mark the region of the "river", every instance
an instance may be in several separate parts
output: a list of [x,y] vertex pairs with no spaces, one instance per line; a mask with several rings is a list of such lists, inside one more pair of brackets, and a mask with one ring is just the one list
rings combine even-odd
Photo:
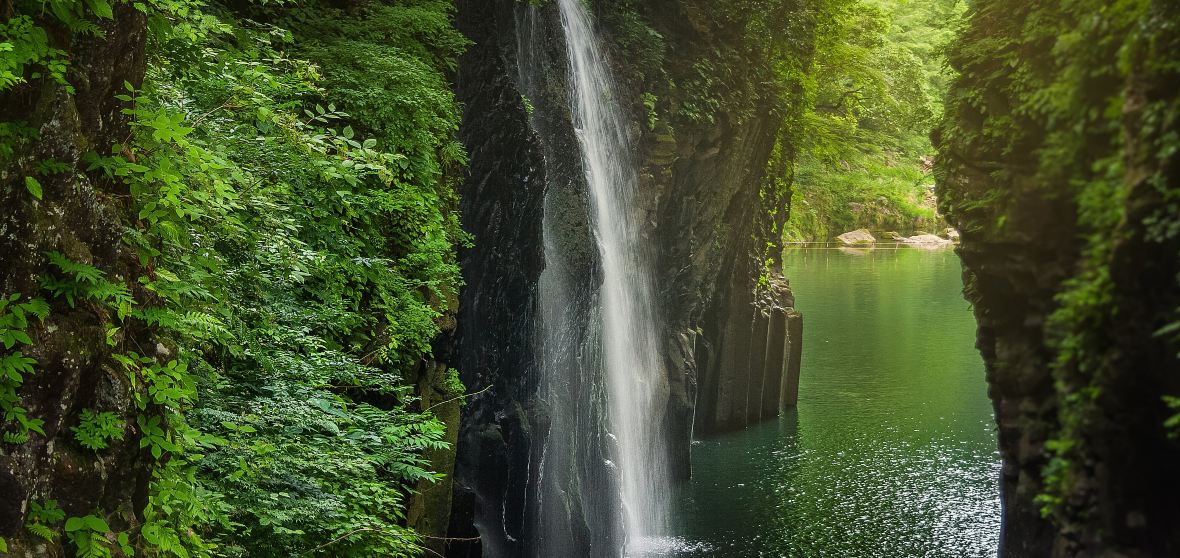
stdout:
[[929,557],[966,558],[996,556],[999,532],[999,457],[982,361],[974,346],[974,322],[968,305],[961,296],[960,263],[952,250],[904,249],[852,254],[834,250],[800,250],[789,253],[783,263],[805,317],[804,346],[798,407],[778,420],[693,444],[693,480],[681,490],[678,512],[683,556],[752,557]]

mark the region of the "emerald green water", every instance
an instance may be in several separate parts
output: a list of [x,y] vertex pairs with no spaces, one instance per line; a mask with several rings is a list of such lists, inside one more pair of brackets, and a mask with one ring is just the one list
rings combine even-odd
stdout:
[[899,249],[856,255],[833,250],[800,250],[787,255],[784,264],[805,319],[799,407],[781,419],[726,436],[699,441],[693,447],[693,481],[685,488],[680,507],[685,556],[752,557],[938,557],[959,558],[995,556],[999,531],[998,454],[982,362],[974,347],[974,321],[961,295],[960,264],[951,250]]

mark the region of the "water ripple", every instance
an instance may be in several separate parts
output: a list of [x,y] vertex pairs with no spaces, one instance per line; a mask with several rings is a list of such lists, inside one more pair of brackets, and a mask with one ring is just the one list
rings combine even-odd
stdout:
[[830,252],[796,254],[787,259],[787,269],[809,324],[798,413],[722,438],[701,441],[693,447],[694,478],[681,495],[679,520],[685,536],[676,546],[657,548],[646,556],[787,557],[983,558],[996,555],[999,530],[999,459],[982,363],[974,348],[974,322],[961,298],[958,260],[949,252],[895,251],[856,257]]

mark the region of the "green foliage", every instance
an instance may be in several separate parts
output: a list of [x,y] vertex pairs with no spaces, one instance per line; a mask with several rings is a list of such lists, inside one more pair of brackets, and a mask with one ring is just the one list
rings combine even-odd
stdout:
[[865,228],[875,231],[896,231],[905,235],[916,231],[937,232],[940,224],[933,206],[932,177],[922,166],[919,160],[901,161],[879,151],[853,154],[845,160],[822,162],[807,152],[800,156],[795,169],[796,191],[786,232],[787,241],[823,241],[850,230]]
[[41,523],[47,525],[51,525],[59,522],[65,519],[65,512],[58,508],[57,500],[48,500],[42,505],[35,502],[30,502],[30,510],[28,516],[28,521]]
[[[335,556],[417,556],[419,537],[404,525],[404,505],[411,486],[436,477],[423,453],[444,447],[443,425],[433,416],[411,411],[417,400],[400,378],[428,355],[442,316],[453,304],[460,281],[454,247],[470,242],[458,225],[454,187],[466,157],[454,137],[460,115],[445,77],[467,41],[452,28],[450,2],[420,0],[393,4],[371,3],[346,12],[326,5],[249,4],[238,14],[221,6],[166,2],[146,4],[151,43],[148,76],[141,88],[124,83],[124,114],[131,120],[131,137],[86,155],[87,169],[124,184],[130,193],[125,239],[146,271],[136,287],[111,280],[103,270],[53,252],[47,255],[54,272],[41,280],[45,290],[69,304],[116,317],[106,327],[106,340],[126,377],[138,412],[132,429],[141,448],[156,461],[140,529],[116,535],[96,514],[66,521],[66,534],[81,556],[109,556],[115,549],[150,556],[290,556],[305,552]],[[83,410],[73,433],[82,446],[99,451],[122,437],[126,426],[114,413]],[[156,358],[125,348],[121,330],[149,328],[174,357]],[[13,360],[16,374],[31,372],[31,361]],[[46,161],[38,175],[67,171]],[[27,341],[15,332],[12,344]]]
[[1180,397],[1170,396],[1164,396],[1163,400],[1169,409],[1175,413],[1165,420],[1164,425],[1169,437],[1175,439],[1180,437]]
[[[43,83],[52,83],[68,94],[74,94],[74,88],[65,80],[69,65],[68,40],[62,41],[70,34],[86,37],[96,37],[102,34],[97,21],[113,19],[113,5],[107,0],[12,0],[7,3],[0,29],[0,94],[38,87]],[[37,137],[38,131],[23,120],[0,120],[0,163],[9,163],[17,148]],[[35,177],[25,177],[27,191],[37,199],[42,198],[41,186]],[[134,5],[143,12],[147,10],[147,4],[138,2]]]
[[26,188],[33,197],[39,200],[42,200],[43,193],[41,184],[34,177],[28,176],[25,179]]
[[0,356],[0,409],[5,415],[0,426],[4,426],[3,441],[16,444],[28,441],[30,431],[43,435],[44,420],[28,417],[28,410],[21,406],[18,390],[25,380],[25,376],[33,374],[36,361],[15,348],[24,345],[30,345],[34,343],[27,330],[31,327],[29,318],[34,317],[43,322],[49,313],[49,306],[42,299],[26,299],[23,303],[20,293],[0,297],[0,344],[4,344]]
[[[417,556],[418,536],[404,525],[404,507],[412,486],[436,476],[424,453],[445,447],[443,426],[434,416],[413,411],[418,401],[401,377],[429,356],[442,316],[452,308],[461,282],[454,249],[471,241],[459,226],[455,188],[466,155],[454,138],[460,116],[446,76],[468,41],[452,27],[453,4],[444,0],[373,2],[341,8],[325,3],[200,4],[186,0],[156,0],[132,5],[146,17],[149,36],[147,77],[141,87],[126,83],[117,97],[132,134],[85,155],[85,170],[126,186],[124,241],[138,256],[142,277],[113,278],[97,266],[51,251],[42,287],[66,305],[95,313],[103,322],[106,343],[124,375],[137,412],[132,426],[112,412],[82,411],[72,434],[82,446],[99,452],[130,433],[154,463],[147,505],[136,512],[138,528],[115,534],[97,512],[65,521],[66,537],[81,556],[139,555],[144,556]],[[0,92],[49,81],[73,92],[65,80],[69,59],[45,31],[68,29],[75,37],[99,34],[95,22],[113,17],[116,6],[103,0],[16,1],[17,14],[0,27]],[[17,390],[36,362],[14,348],[32,343],[27,316],[46,317],[48,304],[14,295],[0,301],[0,396],[8,442],[23,442],[44,423],[21,408]],[[38,131],[18,121],[0,123],[0,160],[6,161]],[[28,195],[43,199],[42,177],[74,170],[48,159],[23,178]],[[48,502],[40,515],[30,514],[29,532],[50,539],[55,518]],[[123,334],[147,330],[159,345],[147,356]]]
[[[612,41],[620,54],[625,53],[625,58],[628,62],[629,70],[647,82],[654,82],[666,79],[661,67],[667,47],[665,38],[649,23],[644,13],[646,7],[643,2],[635,0],[626,0],[618,2],[608,2],[597,0],[593,3],[595,11],[613,32]],[[533,4],[540,7],[540,1]]]
[[[464,159],[453,137],[459,117],[442,73],[464,42],[449,28],[449,4],[424,2],[400,7],[378,6],[357,18],[316,6],[314,18],[301,19],[302,11],[290,15],[296,37],[309,37],[296,51],[330,70],[320,82],[307,80],[316,73],[293,64],[266,68],[284,86],[260,90],[233,73],[220,75],[238,92],[250,118],[214,117],[195,137],[226,138],[230,163],[249,175],[281,177],[242,199],[243,209],[221,223],[233,226],[210,231],[227,244],[227,270],[239,280],[231,285],[212,285],[236,303],[227,323],[235,335],[224,358],[202,364],[202,405],[189,415],[204,429],[224,437],[229,443],[201,461],[201,477],[225,496],[230,521],[213,532],[227,555],[284,556],[340,540],[316,553],[335,556],[416,555],[416,534],[401,525],[406,488],[433,475],[421,457],[423,450],[442,446],[442,426],[434,418],[407,412],[413,398],[398,376],[425,355],[438,329],[436,321],[459,281],[453,246],[465,240],[456,220],[452,167]],[[221,86],[197,80],[184,82],[195,102],[220,103]],[[282,101],[295,90],[314,101],[304,105]],[[410,41],[410,29],[435,44]],[[250,52],[226,51],[227,57],[260,56]]]
[[58,508],[56,500],[47,500],[43,505],[33,501],[29,501],[29,511],[27,515],[25,527],[29,532],[50,542],[54,542],[59,533],[53,526],[65,519],[65,512]]
[[75,438],[82,446],[95,451],[105,449],[108,444],[108,440],[123,440],[125,423],[113,413],[109,412],[96,413],[89,409],[84,409],[81,413],[79,419],[79,425],[70,429],[75,433]]
[[[444,386],[446,391],[446,395],[450,397],[463,397],[466,393],[467,388],[462,381],[458,370],[453,368],[449,368],[444,379]],[[462,405],[466,404],[466,399],[460,399]]]
[[[0,25],[0,85],[0,93],[15,86],[40,77],[40,72],[45,72],[54,80],[60,84],[69,87],[65,80],[68,57],[62,49],[49,47],[49,39],[45,29],[34,22],[33,18],[27,15],[17,15]],[[51,2],[54,7],[73,4],[69,2]],[[71,13],[68,17],[74,17]]]
[[[1043,514],[1068,533],[1095,533],[1094,518],[1111,513],[1093,487],[1106,482],[1104,467],[1117,479],[1127,474],[1123,464],[1136,464],[1132,473],[1150,478],[1152,465],[1139,456],[1103,454],[1119,428],[1171,436],[1177,423],[1173,398],[1151,390],[1175,385],[1174,368],[1130,369],[1128,353],[1175,352],[1179,341],[1174,336],[1176,278],[1155,271],[1154,260],[1176,262],[1180,231],[1180,194],[1170,174],[1180,142],[1175,131],[1180,115],[1173,93],[1145,95],[1146,84],[1173,84],[1180,73],[1174,54],[1180,42],[1175,23],[1180,16],[1175,3],[1136,0],[1035,3],[1000,0],[973,3],[968,26],[948,57],[958,75],[947,99],[947,119],[941,128],[940,173],[944,175],[942,205],[985,243],[1011,243],[1018,230],[1034,230],[1044,216],[1029,217],[1026,204],[1046,201],[1069,210],[1049,222],[1068,231],[1053,249],[1053,266],[1071,270],[1057,291],[1045,329],[1054,383],[1055,422],[1048,428],[1053,441],[1045,444],[1049,459],[1042,472],[1045,491],[1038,498]],[[1118,279],[1138,272],[1157,282],[1129,286]],[[1146,329],[1147,335],[1113,333],[1127,326]],[[1147,426],[1134,421],[1150,416]],[[1172,443],[1160,436],[1159,445]]]
[[77,548],[77,558],[110,558],[112,554],[112,544],[107,538],[108,533],[112,532],[106,521],[94,515],[88,515],[83,517],[71,517],[66,520],[64,528],[68,539]]
[[38,537],[50,542],[54,542],[58,533],[49,527],[41,523],[31,522],[25,525],[26,530]]
[[[209,494],[196,482],[194,463],[207,450],[222,443],[221,439],[204,434],[188,426],[182,413],[196,400],[196,388],[184,362],[172,360],[162,364],[153,359],[128,352],[111,355],[127,372],[132,397],[141,413],[136,417],[141,448],[147,448],[157,463],[153,470],[147,508],[143,512],[144,523],[134,544],[128,533],[121,533],[112,541],[108,536],[110,529],[97,517],[72,518],[66,522],[67,537],[78,550],[78,556],[110,557],[115,543],[126,554],[131,554],[135,545],[152,556],[173,556],[208,555],[211,549],[192,527],[217,521],[217,494]],[[104,272],[91,265],[74,262],[53,251],[47,258],[65,277],[43,277],[42,286],[56,296],[64,296],[72,307],[79,300],[90,300],[99,311],[116,310],[119,320],[139,319],[150,325],[162,326],[166,323],[184,324],[188,313],[165,307],[132,312],[135,302],[127,285],[106,280]],[[84,409],[78,427],[72,429],[80,443],[93,450],[104,449],[110,440],[123,438],[123,422],[112,413],[96,414]],[[203,329],[189,329],[190,336],[199,338]],[[112,344],[110,327],[107,344]]]
[[49,308],[45,301],[40,299],[29,299],[21,303],[22,296],[18,293],[0,297],[0,344],[4,345],[4,350],[10,350],[19,344],[27,345],[34,343],[26,331],[30,327],[29,316],[35,317],[42,321],[48,316]]
[[822,26],[809,90],[810,108],[803,117],[803,140],[795,170],[796,195],[785,235],[792,241],[822,241],[852,229],[891,230],[907,234],[918,231],[933,232],[943,226],[935,213],[933,194],[934,181],[929,168],[934,153],[927,136],[940,110],[945,81],[941,52],[965,7],[958,0],[842,0],[829,3],[830,20]]
[[74,307],[78,299],[89,299],[101,305],[115,308],[121,321],[129,315],[134,301],[126,284],[109,281],[105,277],[105,273],[92,265],[73,262],[58,252],[50,252],[47,256],[51,264],[59,269],[65,277],[42,277],[42,287],[56,297],[64,297],[70,306]]
[[656,110],[658,99],[653,93],[644,93],[643,98],[643,104],[646,111],[647,119],[647,127],[649,131],[654,131],[659,120],[658,112]]
[[[663,5],[637,0],[594,0],[589,3],[609,33],[609,42],[616,51],[615,58],[627,61],[628,75],[633,76],[645,94],[632,100],[636,114],[647,114],[649,126],[656,111],[665,115],[665,124],[672,128],[694,128],[712,126],[722,120],[738,123],[764,117],[768,101],[783,101],[782,109],[775,116],[787,116],[795,110],[790,100],[798,88],[803,66],[811,54],[814,23],[825,8],[826,0],[787,1],[783,0],[721,0],[710,2],[680,2]],[[701,33],[677,31],[665,34],[669,21],[682,21]],[[676,67],[672,68],[666,54],[676,50]]]

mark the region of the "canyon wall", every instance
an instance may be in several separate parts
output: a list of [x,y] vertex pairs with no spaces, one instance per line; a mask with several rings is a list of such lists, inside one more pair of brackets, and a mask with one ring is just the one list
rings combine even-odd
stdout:
[[1180,73],[1174,58],[1180,47],[1180,5],[1170,1],[1042,3],[992,0],[973,3],[968,26],[949,56],[957,77],[951,87],[945,122],[935,134],[939,155],[936,171],[942,209],[961,232],[965,290],[979,320],[978,346],[984,358],[997,419],[1002,460],[1003,556],[1173,556],[1180,553],[1180,479],[1174,471],[1180,452],[1176,429],[1180,373],[1177,310],[1180,305],[1180,212],[1177,208],[1180,145],[1175,134],[1180,118]]
[[[71,96],[64,84],[42,79],[0,93],[0,122],[23,120],[34,133],[19,132],[12,151],[0,159],[0,295],[23,294],[17,304],[42,295],[40,280],[63,272],[46,262],[45,253],[56,250],[74,261],[97,262],[116,281],[136,276],[142,271],[132,250],[121,242],[121,217],[127,187],[100,175],[73,171],[87,166],[81,160],[84,152],[109,145],[128,135],[127,117],[118,111],[129,104],[115,99],[125,81],[139,85],[144,75],[145,16],[128,5],[119,5],[95,37],[72,33],[62,25],[50,26],[49,45],[70,53],[72,62],[64,77],[76,89]],[[25,410],[28,421],[45,421],[22,442],[17,421],[6,415],[1,425],[6,439],[0,450],[0,531],[13,555],[65,556],[62,544],[41,538],[23,528],[29,503],[55,499],[66,514],[84,516],[95,510],[139,510],[146,500],[150,466],[135,437],[112,441],[108,450],[99,456],[77,445],[71,431],[84,407],[109,411],[133,425],[136,411],[121,370],[115,368],[104,330],[110,316],[96,304],[68,304],[60,299],[52,302],[48,318],[41,322],[27,314],[32,345],[9,347],[37,361],[22,383],[4,382],[20,395],[15,405]],[[149,348],[157,346],[146,328],[131,328],[119,337]],[[54,160],[71,172],[44,173],[35,170],[39,161]],[[24,178],[37,175],[40,190],[34,195]],[[137,297],[147,293],[137,288]]]
[[[614,457],[589,329],[601,272],[590,226],[585,180],[568,106],[569,79],[560,19],[553,3],[460,0],[457,25],[473,42],[460,64],[456,90],[465,107],[461,135],[470,155],[469,177],[461,190],[464,225],[475,236],[475,247],[461,255],[466,282],[452,354],[472,397],[464,411],[458,449],[451,537],[480,537],[480,542],[457,542],[448,549],[452,556],[551,555],[574,547],[587,556],[617,556],[619,508],[610,462]],[[811,48],[810,19],[798,3],[684,2],[591,2],[613,66],[619,103],[627,113],[641,182],[633,210],[651,247],[670,400],[663,418],[676,477],[688,476],[690,438],[774,417],[796,395],[802,323],[786,280],[778,275],[774,255],[789,200],[790,163],[801,87],[786,68],[803,68]],[[541,339],[539,321],[557,315],[571,326],[555,339]],[[561,308],[542,308],[537,292],[541,289],[563,289],[569,302]],[[544,242],[561,256],[545,262]]]

